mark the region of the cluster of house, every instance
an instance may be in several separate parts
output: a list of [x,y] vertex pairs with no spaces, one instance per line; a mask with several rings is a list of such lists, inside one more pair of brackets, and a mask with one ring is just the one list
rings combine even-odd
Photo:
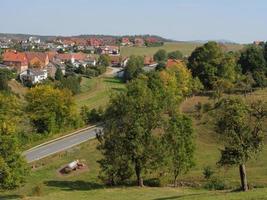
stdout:
[[57,50],[68,51],[85,51],[92,54],[96,53],[100,54],[119,55],[120,53],[120,46],[144,46],[147,44],[151,44],[160,42],[158,38],[154,37],[137,37],[139,36],[134,37],[128,36],[130,37],[114,37],[110,36],[96,37],[90,37],[86,38],[78,37],[56,37],[43,41],[40,38],[32,36],[26,39],[14,38],[0,37],[0,49],[9,49],[15,46],[19,46],[23,51],[40,50],[59,51]]
[[3,54],[3,64],[0,66],[15,70],[19,75],[20,73],[20,78],[23,83],[29,82],[32,84],[36,84],[48,78],[46,77],[54,77],[56,72],[57,68],[61,69],[64,74],[65,72],[65,62],[67,61],[71,62],[74,66],[78,67],[81,65],[85,66],[88,65],[96,66],[96,59],[88,54],[82,53],[68,53],[60,54],[56,52],[48,51],[50,52],[18,52],[14,50],[6,50]]

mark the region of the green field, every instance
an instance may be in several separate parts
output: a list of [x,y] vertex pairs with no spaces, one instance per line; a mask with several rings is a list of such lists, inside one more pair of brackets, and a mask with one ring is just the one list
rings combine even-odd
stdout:
[[125,85],[123,84],[121,80],[113,77],[97,77],[95,78],[84,78],[82,79],[81,88],[81,93],[75,96],[75,99],[78,106],[79,107],[86,105],[91,109],[93,108],[97,108],[100,106],[105,106],[108,102],[110,95],[111,95],[115,92],[121,91],[124,89]]
[[[203,44],[198,43],[188,42],[174,42],[172,43],[165,43],[163,46],[159,47],[122,47],[121,50],[121,55],[124,57],[128,57],[131,55],[139,55],[144,56],[142,55],[152,56],[154,53],[160,49],[164,49],[168,52],[179,50],[183,53],[184,56],[189,56],[195,48],[202,45]],[[230,51],[234,51],[239,50],[243,47],[242,45],[228,44],[226,46],[226,50]]]
[[[0,199],[14,199],[22,197],[26,199],[66,199],[79,200],[84,199],[105,200],[125,200],[123,199],[150,200],[201,199],[216,199],[220,200],[233,199],[267,199],[267,146],[257,159],[248,163],[247,169],[249,184],[258,189],[253,189],[247,193],[227,191],[210,191],[202,189],[202,187],[194,188],[177,188],[167,187],[153,188],[147,187],[143,188],[131,187],[123,187],[109,188],[104,186],[98,178],[99,167],[96,161],[101,157],[100,153],[96,150],[97,141],[93,140],[69,150],[34,163],[35,168],[27,179],[27,184],[21,188],[11,192],[4,192],[0,194]],[[219,146],[216,135],[213,131],[210,115],[204,115],[201,120],[194,120],[194,125],[196,132],[196,143],[197,147],[195,156],[196,166],[186,175],[178,178],[185,182],[192,182],[202,186],[205,182],[202,174],[204,166],[210,165],[215,172],[217,176],[224,180],[230,188],[235,189],[239,187],[239,176],[237,168],[218,168],[216,164],[219,157]],[[59,169],[66,164],[77,159],[84,160],[89,169],[81,172],[76,172],[70,175],[62,176],[58,172]],[[210,100],[206,97],[201,97],[197,96],[186,100],[181,106],[182,111],[194,116],[193,110],[194,106],[198,102],[209,102]],[[246,97],[247,100],[266,99],[267,95],[267,90],[259,90],[252,94]],[[85,92],[100,80],[97,79],[91,82],[87,80],[83,83]],[[41,197],[36,197],[32,191],[35,186],[41,186]],[[101,82],[108,79],[100,78]],[[101,84],[107,84],[107,81]],[[109,87],[111,82],[108,82]]]

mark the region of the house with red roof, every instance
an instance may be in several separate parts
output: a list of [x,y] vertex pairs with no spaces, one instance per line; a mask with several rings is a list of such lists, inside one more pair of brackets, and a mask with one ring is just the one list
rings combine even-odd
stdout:
[[44,68],[48,65],[49,61],[49,57],[47,53],[41,52],[25,52],[26,58],[27,58],[29,67],[38,68]]
[[140,38],[135,38],[134,41],[135,46],[144,46],[145,42],[144,43],[144,39]]
[[118,46],[102,46],[98,48],[97,51],[98,53],[103,54],[115,55],[119,55],[120,54],[120,50]]
[[28,61],[25,53],[21,52],[13,51],[5,51],[3,55],[3,64],[10,67],[14,69],[19,73],[27,70],[28,68]]
[[132,43],[128,37],[123,37],[121,41],[121,45],[124,46],[132,45]]

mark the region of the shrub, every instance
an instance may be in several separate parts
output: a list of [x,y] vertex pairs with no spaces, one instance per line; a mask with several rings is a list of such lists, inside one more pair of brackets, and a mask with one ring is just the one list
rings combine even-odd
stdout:
[[154,187],[160,187],[161,186],[161,182],[160,179],[156,178],[150,178],[152,179],[148,179],[144,180],[144,184],[145,186]]
[[207,178],[207,180],[211,178],[214,173],[214,172],[211,168],[210,166],[205,166],[207,167],[204,167],[203,171],[203,175],[206,180]]
[[217,177],[214,177],[210,179],[204,186],[205,189],[212,190],[222,190],[226,189],[226,184],[223,182],[225,181],[223,181]]

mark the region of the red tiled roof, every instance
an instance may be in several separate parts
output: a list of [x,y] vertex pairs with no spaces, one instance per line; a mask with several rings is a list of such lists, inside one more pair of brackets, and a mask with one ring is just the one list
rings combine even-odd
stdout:
[[148,65],[155,64],[156,63],[153,58],[154,57],[146,56],[144,58],[144,65]]
[[52,60],[56,57],[57,53],[56,51],[48,51],[50,52],[46,52],[48,56],[49,60],[50,61],[54,61]]
[[86,54],[82,53],[67,53],[63,54],[57,54],[56,57],[57,58],[61,60],[71,60],[72,58],[76,60],[86,60],[87,56]]
[[19,62],[23,65],[27,65],[28,63],[27,58],[25,54],[25,53],[13,51],[8,51],[4,53],[3,56],[3,61],[10,62]]
[[32,59],[37,58],[41,61],[41,62],[46,63],[48,56],[46,53],[40,52],[25,52],[26,56],[26,57],[29,63]]
[[180,60],[174,59],[168,59],[166,65],[167,68],[175,65],[180,64],[184,61]]

